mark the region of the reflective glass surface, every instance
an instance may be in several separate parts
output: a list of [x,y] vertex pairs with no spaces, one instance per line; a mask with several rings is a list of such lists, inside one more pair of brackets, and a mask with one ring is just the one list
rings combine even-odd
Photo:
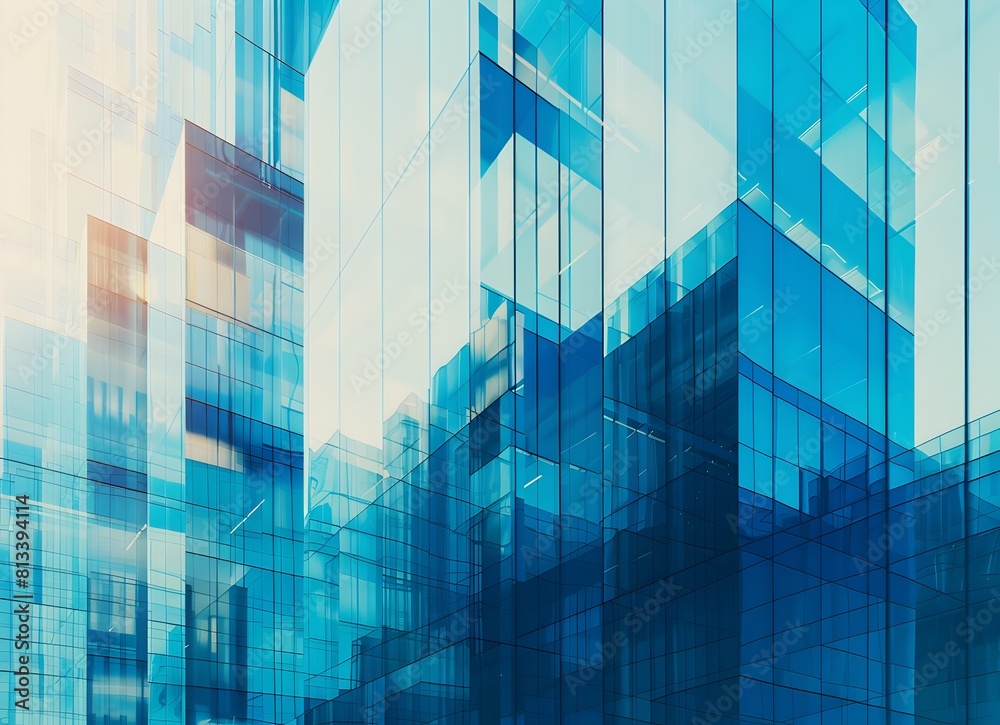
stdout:
[[915,725],[1000,722],[1000,581],[995,557],[1000,521],[1000,391],[994,380],[999,245],[990,218],[1000,186],[998,4],[985,0],[8,0],[0,5],[0,90],[8,103],[0,127],[0,395],[0,671],[0,722],[12,725],[669,724]]

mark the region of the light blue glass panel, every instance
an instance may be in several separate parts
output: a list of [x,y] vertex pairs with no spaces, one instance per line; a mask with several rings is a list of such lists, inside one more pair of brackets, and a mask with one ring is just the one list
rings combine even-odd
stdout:
[[818,397],[820,392],[820,267],[808,254],[776,234],[774,248],[774,370],[777,376],[811,395]]

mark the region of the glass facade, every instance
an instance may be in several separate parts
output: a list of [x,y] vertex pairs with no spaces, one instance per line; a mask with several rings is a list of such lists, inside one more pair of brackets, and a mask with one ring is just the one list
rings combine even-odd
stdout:
[[1000,186],[997,36],[1000,8],[993,0],[65,0],[9,0],[0,10],[0,93],[26,103],[0,118],[0,154],[12,172],[0,178],[0,581],[0,667],[9,681],[0,723],[40,725],[254,725],[566,723],[905,725],[1000,722],[1000,568],[995,564],[1000,518],[1000,395],[993,379],[998,262],[989,213]]

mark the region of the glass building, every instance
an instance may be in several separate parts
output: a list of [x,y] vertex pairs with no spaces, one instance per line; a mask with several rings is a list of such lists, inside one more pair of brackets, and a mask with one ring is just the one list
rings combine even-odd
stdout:
[[10,682],[0,721],[12,725],[655,724],[919,725],[1000,721],[1000,411],[994,312],[1000,308],[1000,247],[989,222],[1000,183],[1000,4],[989,0],[8,0],[0,8],[0,87],[16,103],[0,120],[0,281],[0,599],[0,667]]

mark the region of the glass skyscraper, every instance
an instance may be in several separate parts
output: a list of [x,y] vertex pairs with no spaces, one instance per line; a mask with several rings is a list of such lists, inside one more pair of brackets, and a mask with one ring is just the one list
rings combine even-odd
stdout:
[[657,724],[917,725],[1000,722],[1000,429],[999,244],[991,225],[1000,177],[1000,3],[975,0],[8,0],[0,8],[0,90],[8,102],[0,129],[0,477],[1,568],[0,665],[6,679],[0,722],[8,725]]

